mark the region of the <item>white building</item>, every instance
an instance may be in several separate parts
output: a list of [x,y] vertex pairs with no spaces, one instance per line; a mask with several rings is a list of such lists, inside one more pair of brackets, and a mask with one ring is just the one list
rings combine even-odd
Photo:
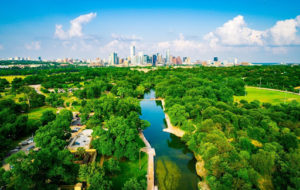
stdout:
[[168,49],[166,53],[166,63],[169,64],[170,62],[170,50]]
[[130,49],[130,56],[132,59],[135,55],[135,46],[131,46]]

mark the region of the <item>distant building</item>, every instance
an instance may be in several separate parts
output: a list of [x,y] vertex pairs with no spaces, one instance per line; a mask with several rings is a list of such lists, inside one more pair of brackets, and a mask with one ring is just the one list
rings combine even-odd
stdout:
[[166,63],[169,64],[170,62],[170,50],[168,49],[166,53]]
[[218,62],[218,57],[214,57],[213,61],[216,62]]
[[138,65],[142,65],[144,60],[144,56],[143,52],[139,52],[138,54],[137,63]]
[[157,55],[153,55],[152,58],[152,66],[156,66],[157,62]]
[[191,64],[191,58],[189,57],[187,57],[185,61],[185,64]]
[[234,60],[234,65],[237,65],[238,63],[238,59],[236,57]]
[[117,65],[119,60],[118,59],[117,53],[113,52],[112,54],[111,52],[110,59],[110,64],[113,65]]
[[176,59],[176,63],[177,65],[181,65],[182,63],[182,61],[179,55]]
[[132,59],[135,55],[135,46],[131,46],[130,49],[130,56]]

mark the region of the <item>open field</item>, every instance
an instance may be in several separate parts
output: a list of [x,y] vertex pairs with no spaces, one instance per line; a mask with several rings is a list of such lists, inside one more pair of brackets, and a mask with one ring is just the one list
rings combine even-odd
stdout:
[[256,87],[246,87],[247,95],[245,96],[234,96],[234,101],[239,101],[243,99],[248,101],[249,102],[254,100],[258,100],[261,102],[265,102],[277,104],[286,102],[290,102],[294,100],[300,102],[300,95],[278,91],[269,90],[265,89],[261,89]]
[[42,115],[42,113],[48,110],[52,110],[54,113],[56,110],[56,108],[51,107],[47,106],[43,106],[43,107],[36,108],[31,110],[28,114],[28,118],[31,119],[40,119],[40,118]]
[[10,83],[12,82],[14,78],[20,78],[24,79],[27,75],[12,75],[10,76],[0,76],[0,78],[4,78],[5,79]]

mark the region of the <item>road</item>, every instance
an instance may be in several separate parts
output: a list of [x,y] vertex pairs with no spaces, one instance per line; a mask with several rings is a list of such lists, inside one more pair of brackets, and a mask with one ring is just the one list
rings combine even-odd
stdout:
[[[18,152],[21,151],[24,151],[27,155],[29,151],[25,150],[31,146],[35,146],[35,142],[33,142],[27,145],[23,146],[22,147]],[[2,166],[5,170],[9,170],[9,166],[6,162],[5,164],[5,160],[10,156],[5,157],[2,161]],[[15,154],[14,152],[13,154]]]

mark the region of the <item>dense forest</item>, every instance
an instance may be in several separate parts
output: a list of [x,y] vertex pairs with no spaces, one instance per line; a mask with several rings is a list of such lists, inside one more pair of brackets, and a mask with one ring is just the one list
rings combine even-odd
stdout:
[[[0,101],[1,113],[1,160],[5,157],[9,150],[13,148],[18,140],[34,133],[34,141],[39,150],[32,150],[26,155],[22,150],[5,159],[11,166],[9,171],[0,170],[0,187],[4,186],[8,189],[46,189],[56,189],[61,185],[75,184],[78,180],[89,184],[89,189],[143,189],[146,185],[144,170],[134,175],[121,180],[121,186],[113,183],[115,176],[122,172],[118,162],[129,162],[137,163],[140,148],[145,146],[139,136],[139,132],[150,125],[139,118],[140,108],[138,97],[143,96],[145,90],[151,87],[141,83],[143,74],[137,71],[131,71],[127,69],[108,69],[90,70],[82,69],[79,73],[67,72],[62,73],[33,75],[27,76],[23,79],[18,77],[13,79],[10,85],[6,79],[1,80],[3,87],[3,96]],[[71,96],[79,100],[71,102],[77,105],[81,114],[81,121],[90,129],[94,129],[92,145],[97,151],[100,157],[105,156],[104,166],[94,163],[81,165],[74,164],[75,158],[66,147],[70,141],[71,133],[70,125],[73,115],[63,98],[69,95],[67,92],[61,93],[57,91],[51,92],[47,89],[61,87],[75,89]],[[58,114],[48,110],[42,112],[42,116],[37,119],[28,119],[28,114],[37,108],[43,108],[44,105],[55,108],[59,107],[68,109],[61,109]],[[35,89],[27,86],[33,84],[43,84],[43,93],[37,93]],[[8,97],[20,97],[12,99]]]
[[243,79],[231,77],[219,81],[219,77],[203,76],[196,70],[192,70],[176,69],[178,70],[154,72],[150,73],[151,77],[151,81],[155,81],[155,85],[156,95],[165,99],[166,105],[166,110],[170,117],[172,124],[183,129],[186,133],[183,139],[191,150],[204,161],[207,173],[201,178],[213,189],[300,189],[300,184],[299,141],[296,136],[300,136],[300,104],[296,101],[287,104],[273,105],[269,103],[261,103],[258,101],[248,102],[244,100],[237,102],[233,102],[233,95],[243,95],[245,90]]
[[[120,177],[125,171],[123,166],[127,163],[138,163],[140,148],[144,146],[138,133],[149,126],[148,122],[140,119],[141,110],[139,102],[145,92],[155,88],[157,97],[165,99],[165,111],[170,116],[172,124],[186,132],[182,139],[194,154],[198,161],[203,161],[205,171],[200,179],[212,189],[300,189],[300,151],[299,147],[300,125],[300,103],[293,101],[288,103],[274,104],[258,101],[248,102],[244,100],[235,102],[233,97],[245,95],[245,86],[258,86],[295,92],[295,87],[300,86],[300,66],[257,66],[224,68],[196,67],[190,69],[166,67],[158,68],[147,73],[127,68],[91,68],[70,66],[65,68],[52,67],[25,69],[0,69],[0,76],[21,75],[13,78],[11,82],[4,78],[0,78],[0,157],[12,166],[8,172],[0,168],[0,186],[10,189],[56,189],[61,185],[70,185],[79,181],[89,184],[89,189],[146,189],[145,172],[137,172],[132,176]],[[70,126],[74,112],[79,113],[82,123],[89,129],[93,129],[91,146],[98,152],[98,162],[104,156],[103,166],[96,163],[78,165],[74,163],[75,157],[65,148],[70,141],[71,131]],[[37,150],[30,150],[28,155],[21,151],[8,157],[8,154],[21,140],[33,134]],[[40,91],[37,90],[30,85],[40,85]]]

